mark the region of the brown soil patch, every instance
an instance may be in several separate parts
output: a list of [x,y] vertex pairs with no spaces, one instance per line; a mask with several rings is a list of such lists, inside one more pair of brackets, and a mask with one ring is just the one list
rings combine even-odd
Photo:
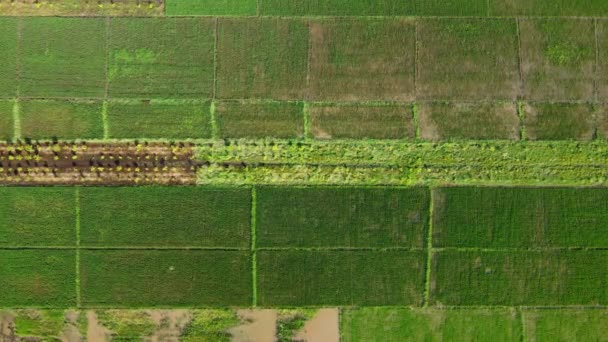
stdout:
[[76,311],[70,311],[66,311],[65,316],[66,325],[65,326],[62,334],[60,338],[62,342],[78,342],[83,340],[77,325],[78,323],[78,319],[81,313]]
[[0,341],[5,342],[11,342],[16,341],[17,338],[15,332],[14,317],[10,313],[4,312],[0,312]]
[[59,0],[0,0],[0,15],[15,16],[100,16],[104,15],[121,16],[158,16],[164,14],[164,0]]
[[87,341],[94,342],[101,342],[110,341],[112,332],[103,326],[98,320],[95,311],[91,310],[86,312],[87,318]]
[[316,314],[311,319],[307,321],[302,329],[296,335],[294,339],[296,341],[315,342],[319,341],[326,342],[340,342],[339,325],[339,310],[335,308],[319,309]]
[[277,311],[268,309],[262,310],[256,310],[245,309],[237,311],[238,317],[243,321],[248,323],[233,328],[229,331],[232,336],[232,341],[237,342],[274,342],[276,339],[276,329]]
[[190,311],[186,310],[151,310],[146,312],[148,313],[157,326],[157,330],[152,336],[144,338],[144,341],[151,342],[177,342],[187,324],[192,320],[192,315]]

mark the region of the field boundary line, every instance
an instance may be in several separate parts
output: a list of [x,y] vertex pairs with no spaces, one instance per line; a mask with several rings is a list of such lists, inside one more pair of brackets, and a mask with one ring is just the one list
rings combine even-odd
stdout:
[[233,247],[214,247],[192,246],[94,246],[82,245],[77,248],[85,250],[114,250],[151,251],[156,250],[163,251],[161,250],[177,251],[179,250],[186,251],[192,250],[201,251],[249,251],[251,248]]
[[108,109],[109,90],[110,78],[110,30],[111,18],[107,16],[106,20],[105,31],[106,29],[105,56],[105,84],[104,95],[101,114],[102,119],[103,131],[103,139],[105,140],[109,139],[109,132]]
[[305,139],[314,138],[311,133],[311,116],[309,110],[309,106],[308,102],[303,102],[303,106],[302,110],[304,130],[304,137]]
[[353,251],[365,251],[374,252],[397,251],[411,252],[422,251],[426,251],[426,247],[350,247],[346,246],[328,247],[297,247],[292,246],[288,247],[257,247],[256,251],[278,252],[291,251],[323,252],[324,251],[330,252],[333,251],[339,252],[344,251],[344,252]]
[[75,277],[76,297],[77,307],[81,309],[81,286],[80,263],[80,258],[81,222],[81,217],[80,208],[81,210],[80,201],[80,188],[76,186],[75,193],[75,206],[76,220],[75,224],[76,242],[76,272]]
[[490,0],[486,0],[486,9],[487,9],[486,13],[486,17],[490,17],[491,15],[491,7]]
[[213,82],[212,99],[215,100],[217,95],[217,80],[218,58],[218,54],[219,32],[219,19],[217,16],[214,21],[214,40],[213,63]]
[[15,96],[12,113],[13,123],[13,141],[21,140],[21,130],[20,109],[21,83],[21,77],[22,71],[21,64],[22,42],[23,20],[21,16],[17,20],[17,27],[16,64],[15,68],[16,76],[16,83]]
[[313,40],[311,32],[312,28],[312,23],[310,19],[306,21],[308,32],[307,57],[306,90],[307,94],[304,97],[311,99],[313,98],[310,84],[311,76],[312,53]]
[[415,35],[414,36],[415,49],[414,60],[414,82],[413,80],[414,86],[414,102],[417,102],[418,98],[418,84],[419,74],[418,76],[419,68],[418,64],[419,62],[419,57],[418,59],[419,51],[419,21],[417,18],[414,22]]
[[523,311],[521,307],[517,307],[516,310],[519,315],[521,328],[521,334],[522,342],[527,342],[528,340],[526,328],[526,322],[524,314],[524,309]]
[[516,30],[517,47],[518,53],[518,59],[519,89],[519,99],[524,99],[525,95],[524,94],[525,88],[523,74],[522,50],[521,41],[520,22],[518,18],[515,18]]
[[251,245],[252,267],[252,306],[255,307],[257,306],[257,251],[256,247],[257,239],[257,193],[255,185],[251,189]]
[[519,121],[519,130],[520,140],[523,140],[522,141],[527,139],[526,135],[525,114],[524,102],[522,101],[517,101],[515,102],[516,108],[516,113],[518,117]]
[[212,139],[219,139],[219,129],[217,124],[216,109],[216,101],[212,100],[210,105],[209,108],[210,121],[211,129],[211,135]]
[[108,113],[108,107],[109,105],[107,100],[104,100],[102,104],[101,116],[102,120],[103,130],[103,139],[106,140],[110,138],[109,126]]
[[425,273],[425,283],[423,303],[423,307],[429,307],[431,292],[432,263],[433,251],[433,222],[434,200],[434,195],[433,197],[434,189],[429,187],[429,216],[427,238],[427,259]]
[[16,99],[15,97],[12,110],[13,128],[13,141],[17,141],[21,139],[21,125],[20,114],[21,110],[20,105],[20,101],[17,97]]
[[417,139],[421,139],[421,131],[420,124],[419,109],[420,111],[419,105],[416,101],[412,106],[412,118],[414,126],[414,138]]

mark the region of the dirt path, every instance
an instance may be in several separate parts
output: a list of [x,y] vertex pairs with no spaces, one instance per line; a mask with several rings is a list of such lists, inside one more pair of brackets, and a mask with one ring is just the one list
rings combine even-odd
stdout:
[[307,321],[302,329],[296,335],[294,339],[295,341],[316,342],[339,342],[340,339],[339,334],[339,310],[334,308],[330,308],[326,309],[320,309],[311,319]]
[[90,342],[105,342],[110,340],[111,331],[109,330],[99,323],[96,313],[92,309],[86,312],[88,324],[87,329],[87,335],[86,340]]
[[275,310],[256,310],[244,309],[238,311],[237,314],[240,319],[248,323],[233,328],[229,331],[232,335],[232,342],[275,342],[276,331],[277,311]]

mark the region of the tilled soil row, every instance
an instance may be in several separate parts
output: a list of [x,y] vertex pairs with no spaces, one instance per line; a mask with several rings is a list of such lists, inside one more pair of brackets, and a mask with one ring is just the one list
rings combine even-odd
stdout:
[[45,143],[19,144],[0,144],[0,184],[5,185],[144,185],[148,184],[171,185],[191,185],[196,183],[196,171],[200,165],[194,159],[194,144],[186,143],[140,143],[136,142],[104,143],[86,143],[49,142]]

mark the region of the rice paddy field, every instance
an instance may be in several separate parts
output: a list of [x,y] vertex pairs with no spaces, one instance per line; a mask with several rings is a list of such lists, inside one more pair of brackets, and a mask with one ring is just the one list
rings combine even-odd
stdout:
[[529,0],[296,0],[40,0],[0,0],[0,329],[0,342],[35,341],[605,341],[608,321],[608,2],[600,0],[569,1]]

